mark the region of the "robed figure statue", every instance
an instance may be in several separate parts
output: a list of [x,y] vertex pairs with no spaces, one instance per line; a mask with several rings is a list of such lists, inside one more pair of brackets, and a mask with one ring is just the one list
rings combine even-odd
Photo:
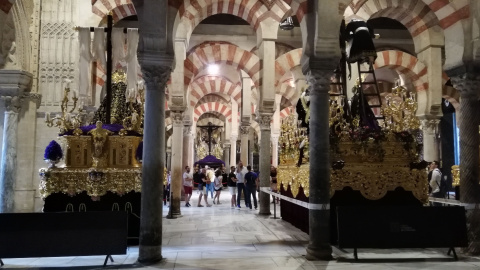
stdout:
[[377,55],[373,41],[374,36],[375,38],[374,30],[364,21],[353,19],[346,27],[343,35],[347,43],[346,52],[346,59],[348,63],[353,63],[357,62],[361,64],[364,63],[368,63],[371,67],[376,59]]

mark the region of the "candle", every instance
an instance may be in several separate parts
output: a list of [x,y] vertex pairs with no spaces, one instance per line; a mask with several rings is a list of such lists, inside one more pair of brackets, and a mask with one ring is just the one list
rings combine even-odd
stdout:
[[50,114],[48,111],[45,115],[45,121],[49,122],[50,120]]
[[73,98],[76,99],[77,97],[76,90],[73,90]]

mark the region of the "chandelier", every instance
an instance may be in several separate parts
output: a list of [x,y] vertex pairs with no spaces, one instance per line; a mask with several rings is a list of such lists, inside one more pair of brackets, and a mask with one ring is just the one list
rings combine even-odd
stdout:
[[294,27],[294,25],[292,17],[289,17],[287,18],[283,21],[280,23],[280,29],[287,31],[288,30],[292,30]]

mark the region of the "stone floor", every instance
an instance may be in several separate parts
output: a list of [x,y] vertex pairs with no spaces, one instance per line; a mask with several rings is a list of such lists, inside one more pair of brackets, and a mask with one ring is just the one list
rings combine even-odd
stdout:
[[[359,250],[359,262],[354,262],[352,250],[341,250],[334,248],[334,261],[307,261],[304,257],[306,253],[305,248],[308,243],[308,235],[280,219],[258,216],[257,211],[244,208],[231,210],[227,192],[222,195],[221,204],[210,207],[181,207],[183,217],[176,219],[164,219],[163,255],[165,260],[155,265],[146,267],[136,264],[138,253],[138,247],[129,247],[127,255],[113,256],[114,261],[105,268],[101,267],[106,256],[65,257],[43,258],[4,259],[5,266],[0,269],[125,269],[133,268],[138,269],[240,269],[244,270],[277,269],[366,269],[370,270],[383,269],[397,270],[412,269],[480,269],[480,257],[467,257],[459,254],[460,260],[456,262],[446,255],[447,249],[367,250]],[[164,214],[168,213],[168,207],[164,207]],[[196,205],[196,197],[191,205]]]

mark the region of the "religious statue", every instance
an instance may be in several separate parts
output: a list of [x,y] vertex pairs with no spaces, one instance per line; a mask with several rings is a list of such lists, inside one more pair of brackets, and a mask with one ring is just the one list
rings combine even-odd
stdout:
[[346,48],[347,58],[347,63],[352,63],[359,62],[360,64],[364,63],[373,64],[377,56],[373,40],[375,36],[373,29],[366,22],[361,20],[353,19],[346,27],[344,34],[345,39],[348,43]]
[[360,84],[360,79],[357,78],[356,83],[353,89],[354,96],[352,97],[351,106],[351,115],[353,123],[353,127],[368,128],[376,131],[380,130],[378,122],[364,94]]
[[306,128],[307,130],[307,135],[309,132],[309,127],[310,107],[309,109],[310,103],[309,90],[304,88],[303,88],[299,99],[296,105],[296,112],[298,117],[296,118],[300,121],[300,126]]
[[108,153],[104,150],[105,146],[108,139],[108,136],[114,133],[108,130],[107,130],[102,127],[102,122],[97,120],[96,124],[96,128],[88,132],[88,134],[92,135],[94,150],[92,156],[93,162],[92,167],[103,167],[107,165],[107,160],[106,160]]

